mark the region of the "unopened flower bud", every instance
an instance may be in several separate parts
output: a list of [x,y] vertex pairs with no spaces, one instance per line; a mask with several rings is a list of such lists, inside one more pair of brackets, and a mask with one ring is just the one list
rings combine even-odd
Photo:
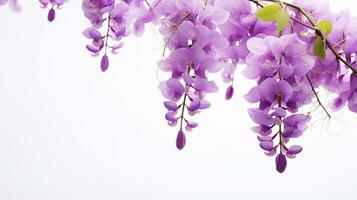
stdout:
[[234,90],[233,86],[229,86],[226,91],[226,92],[225,96],[226,100],[230,100],[233,96],[234,92]]
[[275,161],[276,163],[276,169],[279,173],[283,173],[285,171],[287,164],[287,160],[285,156],[285,154],[284,156],[281,152],[280,154],[278,154]]
[[184,147],[186,142],[186,138],[184,133],[181,129],[178,133],[176,141],[176,147],[180,150],[182,150]]
[[56,14],[54,8],[51,8],[48,13],[48,16],[47,17],[49,22],[50,22],[54,21]]
[[109,65],[109,59],[107,55],[105,55],[107,54],[103,55],[100,66],[101,66],[101,70],[104,72],[108,69]]

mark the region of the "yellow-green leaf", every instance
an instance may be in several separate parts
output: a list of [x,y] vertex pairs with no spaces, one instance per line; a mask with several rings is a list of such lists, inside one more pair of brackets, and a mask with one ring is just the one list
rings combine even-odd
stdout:
[[325,54],[326,56],[325,49],[325,43],[320,37],[314,41],[313,46],[313,50],[316,56],[317,56],[323,60],[325,59]]
[[331,23],[332,22],[330,22],[327,20],[323,20],[321,21],[317,24],[317,28],[322,32],[324,36],[326,36],[332,31],[333,27]]
[[256,17],[261,20],[266,21],[275,21],[277,16],[277,13],[281,10],[283,10],[278,6],[273,4],[271,5],[265,6],[265,7],[261,9],[257,12],[256,13]]
[[278,28],[278,32],[282,31],[285,27],[289,25],[290,21],[290,17],[288,13],[284,10],[282,9],[278,11],[276,17],[276,23]]

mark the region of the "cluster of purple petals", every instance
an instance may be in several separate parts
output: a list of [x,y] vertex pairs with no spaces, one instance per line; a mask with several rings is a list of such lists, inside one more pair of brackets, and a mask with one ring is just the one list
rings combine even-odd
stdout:
[[[279,34],[274,26],[267,27],[263,27],[262,31],[255,33],[251,31],[261,29],[255,27],[259,24],[252,23],[248,31],[248,37],[245,45],[248,52],[242,59],[247,65],[243,73],[246,77],[257,81],[257,86],[251,89],[246,96],[247,101],[251,103],[258,103],[258,107],[249,110],[249,115],[257,125],[251,129],[257,133],[261,148],[270,156],[276,155],[276,168],[278,172],[283,173],[287,165],[287,158],[293,158],[302,151],[302,147],[298,145],[288,146],[290,139],[300,137],[307,128],[307,124],[310,120],[310,116],[298,112],[303,105],[311,104],[316,95],[314,91],[321,86],[337,96],[330,104],[333,111],[339,110],[346,106],[353,112],[357,112],[357,75],[350,68],[356,69],[357,41],[356,37],[357,27],[353,22],[357,18],[350,18],[348,10],[337,14],[331,12],[327,3],[323,2],[318,3],[310,0],[294,0],[293,4],[303,9],[312,18],[313,24],[298,10],[290,7],[285,8],[293,19],[288,27]],[[325,39],[326,49],[326,58],[322,59],[314,55],[313,44],[318,36],[316,32],[310,28],[316,26],[317,22],[327,19],[334,27]],[[350,67],[336,58],[336,53],[350,65]],[[246,17],[240,22],[245,24]],[[328,46],[332,47],[335,51],[330,50]],[[310,26],[303,26],[302,22]]]
[[249,38],[259,35],[272,35],[276,34],[276,30],[271,22],[265,22],[257,19],[254,12],[252,7],[249,1],[245,0],[240,0],[236,1],[216,1],[215,5],[229,12],[230,16],[228,20],[224,23],[218,26],[218,30],[221,32],[222,36],[226,38],[229,42],[229,46],[223,51],[219,52],[226,64],[222,71],[222,77],[224,82],[232,84],[226,89],[226,98],[227,100],[231,98],[234,90],[233,87],[234,74],[237,68],[237,64],[245,64],[247,55],[249,54],[249,50],[247,48],[247,42]]
[[101,69],[103,72],[107,70],[109,66],[109,60],[107,50],[110,49],[112,54],[117,54],[119,49],[123,46],[122,39],[123,38],[129,35],[133,32],[137,36],[143,35],[145,24],[152,21],[154,16],[148,6],[144,4],[142,0],[83,0],[82,7],[84,14],[91,24],[91,26],[84,31],[84,36],[91,40],[91,44],[86,45],[86,48],[91,52],[93,56],[97,56],[104,50],[100,64]]
[[0,0],[0,6],[2,6],[8,4],[9,4],[10,9],[15,12],[20,12],[22,9],[18,2],[18,0]]
[[[346,105],[351,112],[357,112],[357,106],[355,90],[357,83],[355,79],[356,75],[344,64],[338,60],[336,58],[332,51],[326,49],[326,56],[325,61],[315,57],[316,64],[309,74],[315,87],[322,87],[333,93],[337,96],[330,104],[333,111],[341,110]],[[333,26],[332,32],[328,35],[327,40],[339,55],[350,64],[352,68],[357,69],[356,63],[357,43],[357,26],[354,22],[357,18],[355,17],[351,17],[348,10],[338,13],[334,13],[330,10],[328,2],[322,1],[317,2],[305,0],[294,0],[293,3],[302,8],[317,22],[324,20],[328,20]],[[300,38],[305,41],[308,45],[312,46],[313,42],[317,37],[305,37],[312,31],[307,28],[295,22],[293,25],[296,32],[301,32],[305,34],[300,34]],[[310,23],[300,13],[296,12],[292,16],[308,24]],[[310,50],[307,54],[313,54]]]
[[280,37],[274,36],[266,36],[262,35],[251,38],[247,41],[247,46],[249,53],[246,59],[247,66],[243,72],[246,77],[257,81],[257,86],[251,89],[245,97],[248,102],[253,103],[258,103],[258,107],[249,109],[248,113],[251,118],[257,125],[251,129],[257,133],[261,148],[270,156],[277,155],[276,159],[277,163],[277,170],[282,173],[287,165],[286,157],[293,158],[302,151],[302,147],[297,145],[288,146],[290,139],[300,137],[307,127],[306,124],[311,119],[309,115],[298,113],[300,108],[304,105],[309,104],[314,95],[307,77],[308,72],[315,66],[315,60],[313,56],[307,55],[308,45],[304,42],[300,40],[296,34],[287,34]]
[[[279,34],[275,22],[268,22],[257,19],[256,14],[260,7],[270,5],[272,1],[234,0],[82,0],[82,8],[85,16],[92,25],[82,33],[92,42],[85,47],[95,56],[101,55],[100,67],[103,72],[109,68],[109,50],[115,55],[123,45],[122,39],[131,34],[138,36],[143,34],[146,23],[152,22],[159,25],[159,30],[165,40],[165,48],[170,54],[159,62],[160,69],[168,74],[168,78],[160,83],[159,87],[165,99],[164,105],[167,110],[165,117],[170,126],[179,126],[176,142],[176,147],[181,150],[186,144],[186,132],[198,127],[198,123],[192,120],[193,116],[210,107],[205,95],[218,92],[218,85],[208,77],[210,73],[221,73],[224,82],[228,84],[225,97],[228,101],[234,95],[234,75],[238,64],[246,64],[243,75],[248,78],[256,81],[256,86],[251,89],[245,97],[248,102],[257,105],[247,111],[255,125],[252,129],[257,135],[260,146],[268,156],[275,156],[276,170],[281,173],[285,171],[287,164],[287,158],[295,158],[302,150],[302,146],[290,144],[290,140],[300,137],[306,129],[311,117],[301,112],[303,106],[317,101],[327,111],[318,98],[317,88],[323,88],[335,95],[328,107],[334,112],[345,107],[357,114],[357,30],[356,17],[352,18],[347,10],[339,13],[332,13],[326,1],[293,0],[293,6],[285,5],[281,1],[274,2],[290,15],[290,23]],[[55,8],[59,8],[68,0],[39,0],[43,8],[49,8],[48,21],[52,22],[56,15]],[[325,46],[325,59],[316,56],[313,47],[317,38],[322,39]],[[316,30],[317,22],[326,21],[331,23],[333,28],[326,36]],[[0,0],[0,6],[8,4],[13,11],[21,11],[17,0]],[[297,7],[305,11],[301,12]]]
[[48,12],[47,18],[49,22],[51,22],[55,20],[56,14],[55,8],[60,9],[61,7],[67,0],[39,0],[40,3],[42,8],[46,9],[46,8],[50,7],[49,11]]
[[[163,95],[168,100],[163,103],[168,111],[166,115],[166,119],[171,126],[180,125],[176,141],[176,145],[179,150],[184,148],[186,141],[186,137],[184,131],[190,131],[197,127],[197,123],[188,118],[190,118],[201,111],[210,107],[210,103],[206,100],[206,94],[218,92],[218,88],[215,82],[209,79],[208,74],[220,72],[228,65],[233,63],[228,61],[232,59],[224,54],[231,46],[227,38],[219,31],[219,27],[228,22],[231,18],[231,13],[214,2],[208,2],[192,0],[185,1],[175,0],[162,1],[155,7],[155,14],[160,20],[160,32],[164,37],[167,48],[170,50],[170,54],[159,64],[161,69],[165,72],[169,73],[170,77],[167,80],[160,83],[159,87]],[[229,98],[233,95],[233,87],[226,93]]]

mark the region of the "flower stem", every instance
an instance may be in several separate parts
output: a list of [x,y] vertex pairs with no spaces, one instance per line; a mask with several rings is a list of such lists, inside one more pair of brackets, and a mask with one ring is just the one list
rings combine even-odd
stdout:
[[306,77],[308,81],[315,96],[320,106],[321,106],[328,117],[330,119],[331,119],[331,115],[330,114],[327,110],[326,108],[322,103],[319,97],[317,92],[316,91],[310,78],[307,73]]
[[[183,122],[185,118],[184,117],[185,110],[186,106],[186,102],[188,97],[188,94],[185,88],[185,92],[183,101],[181,110],[181,114],[179,118],[180,118],[180,130],[184,129],[183,128]],[[190,74],[191,68],[191,66],[189,66],[188,70],[188,74]]]
[[[283,144],[282,139],[282,117],[278,117],[280,121],[279,124],[279,128],[278,133],[279,137],[279,141],[280,155],[282,152],[282,148]],[[278,101],[278,105],[281,109],[282,107],[282,102],[281,95],[278,95],[277,98]]]
[[108,43],[109,34],[110,28],[110,23],[111,19],[109,15],[108,17],[108,21],[106,34],[105,38],[106,36],[105,43],[105,55],[107,53]]

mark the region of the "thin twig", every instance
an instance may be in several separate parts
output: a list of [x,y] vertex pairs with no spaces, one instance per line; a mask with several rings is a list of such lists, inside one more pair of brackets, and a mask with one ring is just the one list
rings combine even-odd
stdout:
[[147,0],[144,0],[144,1],[151,10],[152,8],[150,4]]
[[330,42],[326,40],[326,44],[327,46],[336,57],[336,58],[342,62],[348,67],[351,69],[354,74],[357,74],[357,69],[353,68],[347,61],[342,58],[340,54],[336,52],[336,51],[332,46]]
[[161,0],[157,0],[154,4],[153,2],[154,6],[154,8],[158,6],[161,2]]
[[190,15],[190,14],[188,11],[182,18],[175,26],[174,29],[169,36],[168,40],[165,43],[163,51],[160,62],[159,63],[157,69],[156,76],[158,77],[159,70],[161,66],[165,56],[166,50],[168,46],[168,44],[172,38],[174,34],[175,34],[179,27]]
[[316,28],[305,23],[293,17],[290,17],[292,20],[304,26],[314,30],[316,31],[317,29]]
[[[183,102],[181,106],[182,106],[181,114],[179,118],[180,120],[180,130],[184,129],[183,128],[183,122],[185,118],[184,116],[185,108],[187,108],[186,102],[187,100],[187,98],[189,98],[188,92],[186,90],[185,92]],[[188,75],[189,75],[191,70],[191,66],[189,64],[188,68],[189,66],[188,71]]]
[[162,59],[164,58],[165,54],[168,44],[172,38],[173,36],[176,32],[182,23],[189,17],[190,13],[188,11],[182,18],[175,26],[174,29],[169,36],[168,40],[165,42],[164,49],[162,55]]
[[110,35],[109,34],[111,28],[110,24],[111,20],[110,16],[108,16],[108,20],[107,27],[106,35],[105,38],[106,36],[105,43],[105,54],[107,54],[108,40]]
[[265,6],[262,4],[257,0],[247,0],[249,1],[256,4],[258,6],[263,8]]
[[321,106],[328,117],[330,120],[331,116],[330,114],[324,105],[322,103],[319,97],[317,92],[316,91],[312,82],[309,76],[308,75],[307,73],[306,76],[306,77],[308,81],[315,96],[320,106]]

